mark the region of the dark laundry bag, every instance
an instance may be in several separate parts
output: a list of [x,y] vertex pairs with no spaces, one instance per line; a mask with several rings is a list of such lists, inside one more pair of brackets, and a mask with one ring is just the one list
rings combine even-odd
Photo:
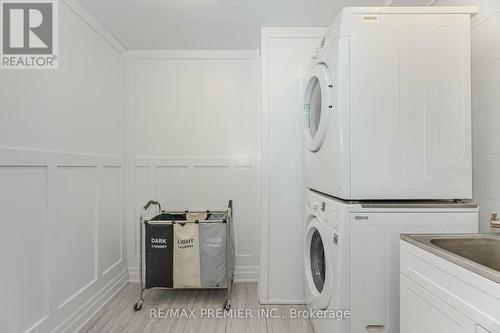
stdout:
[[176,214],[162,212],[162,213],[158,215],[151,219],[151,221],[185,221],[186,219],[186,214],[184,213],[180,214],[174,213]]
[[152,224],[145,222],[145,240],[146,274],[146,288],[160,287],[169,288],[173,288],[173,225],[169,224]]

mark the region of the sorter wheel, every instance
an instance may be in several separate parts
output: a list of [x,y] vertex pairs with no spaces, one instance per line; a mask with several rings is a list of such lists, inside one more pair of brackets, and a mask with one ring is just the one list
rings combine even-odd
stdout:
[[225,305],[224,303],[224,308],[227,312],[228,311],[231,309],[231,302],[230,300],[226,300]]
[[137,304],[136,302],[134,306],[134,311],[138,311],[141,310],[143,302],[141,299],[139,302],[138,300]]

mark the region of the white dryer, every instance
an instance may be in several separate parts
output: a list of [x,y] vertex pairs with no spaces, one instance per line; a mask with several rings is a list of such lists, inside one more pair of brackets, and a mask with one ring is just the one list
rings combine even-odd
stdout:
[[[304,245],[305,285],[307,304],[311,312],[326,311],[322,318],[310,318],[316,333],[355,333],[374,332],[399,333],[399,244],[400,234],[449,233],[478,233],[478,209],[476,204],[468,202],[453,203],[439,202],[346,202],[309,190],[306,194],[305,241]],[[350,311],[350,318],[341,320],[327,318],[333,313],[338,313],[346,310]]]
[[336,197],[349,200],[452,199],[467,199],[472,197],[471,156],[470,20],[470,16],[476,9],[467,7],[368,7],[364,8],[345,8],[329,29],[313,57],[309,76],[304,83],[304,124],[306,180],[308,188]]

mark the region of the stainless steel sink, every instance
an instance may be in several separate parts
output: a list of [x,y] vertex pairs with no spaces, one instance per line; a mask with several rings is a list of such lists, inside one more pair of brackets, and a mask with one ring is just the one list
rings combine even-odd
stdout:
[[494,281],[500,283],[500,234],[435,234],[433,235],[401,235],[401,239],[443,258]]
[[431,244],[462,257],[500,272],[500,238],[485,236],[469,238],[471,237],[452,238],[435,238],[430,240]]

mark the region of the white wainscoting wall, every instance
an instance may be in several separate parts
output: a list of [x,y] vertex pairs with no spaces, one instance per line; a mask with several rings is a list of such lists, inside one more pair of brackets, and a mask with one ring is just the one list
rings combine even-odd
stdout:
[[236,281],[257,281],[259,272],[260,224],[260,58],[257,51],[128,51],[128,153],[128,213],[128,263],[131,282],[139,280],[139,228],[138,217],[140,208],[151,199],[159,200],[165,210],[187,210],[226,209],[229,200],[233,198],[234,204],[236,255]]
[[304,302],[304,273],[303,246],[305,229],[304,218],[304,196],[306,188],[304,180],[302,130],[302,114],[303,86],[312,54],[326,30],[322,28],[262,28],[262,36],[262,149],[262,239],[261,270],[259,285],[260,302],[270,304],[295,304]]
[[490,228],[490,213],[494,211],[500,212],[500,137],[499,133],[500,113],[500,96],[499,92],[500,82],[500,1],[496,0],[438,0],[434,6],[478,6],[478,12],[472,19],[471,41],[472,45],[472,115],[473,191],[473,198],[480,206],[480,232],[495,232],[496,230]]
[[10,70],[0,72],[0,205],[2,230],[0,234],[0,261],[3,267],[0,279],[0,332],[24,332],[75,331],[116,292],[127,282],[125,242],[124,169],[124,147],[122,137],[125,129],[123,88],[124,50],[75,0],[60,1],[60,49],[58,70]]

